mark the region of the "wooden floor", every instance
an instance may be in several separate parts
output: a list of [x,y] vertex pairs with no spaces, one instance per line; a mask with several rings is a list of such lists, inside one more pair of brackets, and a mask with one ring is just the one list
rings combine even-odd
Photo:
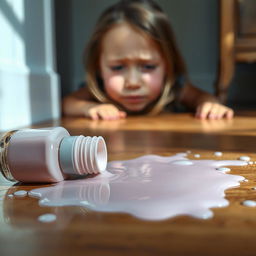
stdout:
[[[19,185],[13,186],[4,182],[0,183],[0,256],[24,255],[28,256],[53,255],[150,255],[154,256],[171,255],[240,255],[256,255],[256,208],[246,208],[240,204],[245,199],[256,199],[256,190],[251,189],[256,186],[256,164],[245,167],[233,168],[231,173],[245,176],[249,181],[242,183],[240,187],[226,191],[226,196],[230,202],[230,206],[214,210],[214,218],[206,220],[201,220],[183,216],[161,221],[143,221],[126,214],[93,212],[79,207],[39,207],[37,199],[28,197],[22,198],[10,198],[5,195],[21,189],[29,190],[38,186]],[[124,120],[116,121],[91,121],[81,118],[65,119],[40,125],[41,126],[63,126],[69,130],[72,135],[102,135],[106,140],[108,148],[109,160],[124,160],[147,154],[171,155],[178,152],[191,151],[190,158],[197,153],[201,154],[202,158],[216,159],[213,154],[216,151],[223,151],[223,159],[236,159],[243,155],[249,156],[256,162],[256,117],[251,113],[241,116],[237,115],[233,120],[200,121],[187,114],[164,115],[156,117],[130,117]],[[36,218],[43,213],[55,213],[58,218],[56,222],[49,224],[40,223]]]

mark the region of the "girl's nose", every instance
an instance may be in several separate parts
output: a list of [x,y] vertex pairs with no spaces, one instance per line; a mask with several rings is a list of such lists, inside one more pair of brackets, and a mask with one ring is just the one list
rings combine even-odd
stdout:
[[128,70],[125,81],[125,87],[128,89],[136,89],[140,87],[141,85],[140,72],[135,68],[130,68],[132,69]]

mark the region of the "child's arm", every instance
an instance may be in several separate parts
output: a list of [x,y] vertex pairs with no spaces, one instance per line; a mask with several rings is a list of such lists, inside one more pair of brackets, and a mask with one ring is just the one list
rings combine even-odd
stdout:
[[195,116],[201,119],[218,119],[225,118],[229,119],[233,118],[234,112],[232,109],[221,104],[214,96],[199,89],[190,84],[187,84],[182,90],[179,97],[180,102],[190,108],[195,110]]
[[88,90],[88,88],[84,87],[77,91],[67,96],[63,99],[62,107],[64,116],[65,115],[76,116],[85,116],[90,118],[94,120],[102,119],[107,120],[113,120],[126,117],[126,113],[122,111],[120,111],[117,107],[112,104],[104,104],[93,101],[93,100]]

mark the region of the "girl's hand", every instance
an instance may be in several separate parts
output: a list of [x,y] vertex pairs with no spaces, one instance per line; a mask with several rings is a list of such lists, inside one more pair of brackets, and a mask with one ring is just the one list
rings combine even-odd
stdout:
[[221,119],[223,118],[232,119],[234,115],[234,111],[232,109],[221,104],[216,102],[211,102],[207,101],[202,103],[196,108],[196,112],[195,116],[200,119]]
[[111,104],[94,104],[86,108],[84,112],[86,116],[94,120],[100,120],[98,119],[109,120],[115,120],[126,117],[126,112],[120,111],[118,108]]

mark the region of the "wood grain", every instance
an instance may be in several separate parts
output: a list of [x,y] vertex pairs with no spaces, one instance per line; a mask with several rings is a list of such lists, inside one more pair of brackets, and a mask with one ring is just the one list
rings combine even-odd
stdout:
[[[24,255],[28,256],[43,255],[182,255],[256,255],[256,208],[247,208],[240,204],[245,199],[256,199],[256,190],[251,189],[256,186],[256,165],[232,168],[232,173],[245,176],[250,181],[242,183],[240,187],[226,191],[226,196],[231,203],[227,208],[214,209],[214,218],[207,220],[196,219],[189,217],[181,216],[163,221],[145,221],[137,219],[127,214],[94,212],[80,207],[39,207],[37,199],[28,197],[20,198],[8,198],[8,194],[21,189],[29,190],[41,186],[19,184],[11,186],[7,183],[2,182],[0,186],[0,255]],[[164,114],[157,117],[130,117],[126,119],[117,121],[92,121],[82,118],[66,118],[38,125],[38,127],[56,126],[60,125],[66,127],[72,135],[102,135],[107,141],[109,160],[122,160],[148,154],[170,155],[180,152],[191,151],[190,158],[194,158],[194,154],[198,153],[205,159],[220,159],[214,156],[214,151],[223,151],[223,159],[236,159],[242,155],[248,155],[256,162],[256,119],[253,115],[237,116],[232,120],[223,120],[201,121],[194,118],[189,114],[182,114],[170,115]],[[55,213],[58,219],[55,223],[45,224],[38,222],[36,217],[45,213]]]

